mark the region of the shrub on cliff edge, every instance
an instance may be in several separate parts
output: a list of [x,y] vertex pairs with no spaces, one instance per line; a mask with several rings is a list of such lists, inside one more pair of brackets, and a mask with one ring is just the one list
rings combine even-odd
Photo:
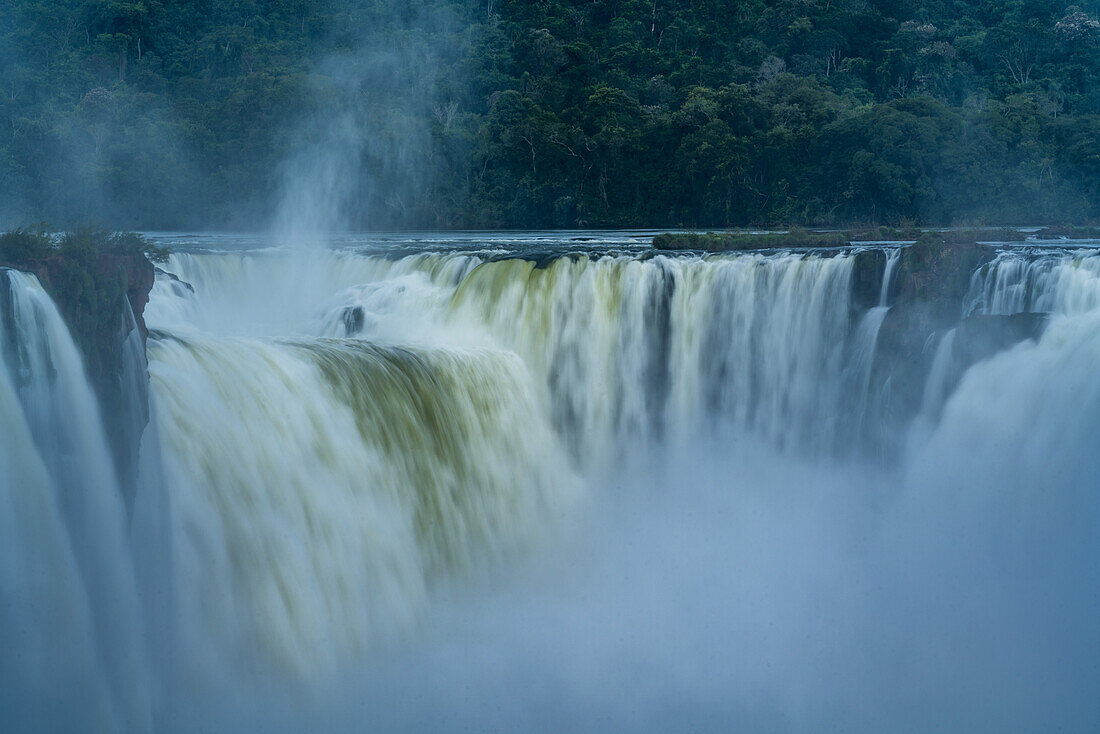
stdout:
[[27,228],[18,228],[0,234],[0,263],[10,263],[14,265],[47,257],[54,253],[55,247],[54,240],[47,231]]
[[83,226],[62,235],[57,243],[59,254],[79,258],[94,257],[101,253],[106,253],[130,256],[142,255],[154,263],[164,262],[168,259],[169,253],[167,248],[156,246],[141,235],[133,232],[114,232],[98,227]]

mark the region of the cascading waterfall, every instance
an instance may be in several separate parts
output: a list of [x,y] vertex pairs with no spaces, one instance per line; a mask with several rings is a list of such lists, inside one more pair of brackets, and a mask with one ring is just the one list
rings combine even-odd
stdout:
[[850,332],[850,290],[854,257],[846,252],[830,257],[790,255],[755,255],[699,261],[686,268],[673,310],[674,340],[671,363],[674,382],[671,394],[679,425],[687,426],[710,415],[743,431],[759,435],[779,445],[820,452],[832,447],[838,436],[845,398],[843,380],[845,348]]
[[[944,395],[944,381],[954,342],[954,331],[947,334],[941,343],[926,391],[926,412],[947,401],[939,428],[941,438],[953,431],[970,431],[964,438],[956,435],[952,439],[986,447],[990,454],[983,458],[997,467],[990,470],[1010,485],[1019,483],[1023,477],[1035,480],[1056,457],[1078,450],[1091,456],[1092,450],[1075,442],[1087,441],[1094,423],[1100,420],[1100,396],[1096,391],[1095,369],[1100,341],[1100,254],[1095,250],[1072,251],[1004,252],[972,276],[965,312],[972,314],[1008,315],[1031,312],[1049,312],[1048,324],[1037,341],[1023,343],[969,369],[951,396]],[[1004,445],[1020,445],[1006,462],[1002,454]],[[1066,456],[1066,465],[1080,465],[1079,456]],[[1012,390],[1013,400],[1002,399],[1005,390]],[[1009,415],[993,418],[1006,409]],[[1080,477],[1089,485],[1088,473]],[[1000,435],[1000,442],[990,439]]]
[[956,335],[956,329],[951,329],[942,336],[936,348],[922,397],[921,411],[920,415],[926,422],[933,422],[938,416],[938,412],[948,396],[948,379],[952,370],[954,340]]
[[1095,250],[1049,251],[1036,254],[1007,251],[1000,253],[993,262],[973,274],[967,298],[966,312],[1003,315],[1025,312],[1050,312],[1058,314],[1079,314],[1100,309],[1100,254]]
[[[834,463],[859,467],[872,370],[902,250],[889,250],[876,306],[853,306],[856,251],[665,256],[567,254],[535,260],[481,251],[384,256],[347,251],[176,253],[158,276],[146,310],[151,400],[141,400],[146,363],[131,319],[122,376],[133,411],[122,417],[132,435],[151,417],[131,472],[136,493],[129,516],[80,358],[53,305],[32,277],[3,270],[0,311],[1,374],[0,513],[0,628],[15,653],[0,662],[5,679],[0,718],[34,721],[63,706],[60,716],[104,731],[153,729],[159,682],[184,702],[218,689],[231,698],[247,684],[324,682],[415,626],[439,590],[480,578],[486,565],[554,535],[605,477],[630,476],[646,453],[708,458],[758,451],[778,464],[816,467],[799,481],[811,486]],[[1004,252],[974,275],[962,314],[1052,313],[1044,333],[952,375],[955,330],[940,338],[902,466],[887,468],[894,490],[916,496],[882,524],[899,546],[946,553],[977,581],[995,561],[1019,555],[1010,542],[1064,533],[1041,557],[1066,569],[1098,508],[1093,486],[1100,467],[1088,443],[1100,428],[1100,255],[1081,252]],[[708,590],[752,574],[754,544],[748,544],[707,582]],[[1042,588],[1067,600],[1070,628],[1091,602],[1052,583]],[[605,501],[628,518],[643,501],[626,491]],[[971,518],[1008,519],[973,542]],[[752,534],[752,523],[733,513],[721,535]],[[933,544],[914,531],[909,511],[930,522]],[[839,576],[840,592],[866,593],[861,566],[858,584]],[[753,493],[742,484],[743,465],[723,491]],[[796,537],[815,548],[817,526],[810,522]],[[1073,568],[1090,587],[1096,564]],[[1046,482],[1061,489],[1053,501],[1036,490]],[[1044,570],[1041,559],[1024,559],[1019,567]],[[146,638],[152,624],[172,640]],[[1026,619],[1013,631],[1034,634]],[[770,575],[758,595],[773,593]]]
[[879,334],[889,309],[888,305],[879,305],[869,309],[860,321],[852,341],[852,348],[849,360],[849,378],[845,385],[851,395],[856,397],[855,417],[857,426],[853,436],[857,440],[862,438],[861,433],[869,402],[869,390]]
[[[517,352],[539,383],[540,399],[581,466],[667,434],[687,441],[717,426],[758,434],[778,443],[821,451],[834,446],[846,407],[845,348],[851,331],[850,294],[854,255],[845,252],[829,256],[755,253],[734,257],[658,258],[562,256],[541,267],[522,259],[480,261],[468,255],[418,255],[397,260],[332,253],[294,267],[270,252],[257,256],[254,263],[240,254],[176,256],[169,268],[201,294],[201,298],[153,299],[149,320],[155,326],[174,323],[159,316],[182,308],[180,301],[210,301],[209,311],[200,305],[190,323],[212,324],[222,333],[264,333],[273,306],[282,310],[282,290],[269,285],[271,272],[299,273],[298,297],[331,305],[321,323],[310,322],[311,309],[301,309],[283,319],[294,332],[361,337],[386,343],[490,346]],[[243,301],[242,308],[228,307],[229,298]]]
[[[354,253],[175,254],[157,283],[145,318],[156,333],[149,350],[178,544],[176,569],[179,603],[197,605],[177,616],[198,649],[204,630],[217,630],[205,658],[296,671],[336,670],[342,657],[414,619],[434,578],[460,572],[555,521],[577,496],[576,470],[613,464],[622,454],[660,438],[688,441],[715,429],[758,435],[793,448],[820,451],[836,444],[845,400],[853,256],[752,255],[708,258],[557,257],[542,267],[523,259],[484,259],[466,254],[427,254],[391,259]],[[353,570],[338,559],[364,558]]]
[[[11,634],[0,670],[28,689],[26,702],[15,696],[0,704],[14,707],[11,718],[17,726],[24,715],[34,722],[35,711],[20,711],[22,704],[43,705],[48,720],[59,711],[86,721],[91,729],[141,731],[151,727],[151,705],[142,620],[127,533],[126,514],[96,402],[83,370],[79,353],[53,303],[32,276],[5,269],[0,274],[0,346],[3,350],[0,396],[4,425],[4,523],[15,523],[5,534],[4,597],[6,604],[1,631]],[[58,689],[59,679],[71,687]]]
[[[989,520],[983,526],[965,529],[965,563],[960,563],[959,578],[981,589],[984,560],[1012,569],[1013,626],[1004,639],[1017,640],[1048,636],[1043,648],[1032,653],[1047,669],[1048,682],[1036,682],[1035,701],[1052,700],[1081,681],[1096,686],[1096,667],[1074,667],[1070,650],[1097,652],[1095,588],[1100,581],[1096,529],[1100,508],[1097,479],[1100,474],[1100,454],[1094,448],[1100,420],[1100,254],[1092,250],[1073,252],[1005,252],[973,277],[968,311],[1002,315],[1049,310],[1046,327],[1037,339],[1026,340],[967,369],[950,395],[941,397],[940,369],[930,377],[929,406],[942,402],[942,412],[926,439],[917,442],[906,466],[909,484],[927,488],[926,501],[964,517],[979,511]],[[1095,710],[1063,708],[1067,729],[1088,730],[1095,724]],[[950,360],[953,332],[943,340],[936,362]],[[1038,601],[1050,599],[1056,610]]]
[[887,253],[887,257],[879,297],[878,306],[885,307],[889,305],[889,298],[893,281],[897,267],[901,259],[902,247],[890,248]]
[[162,338],[151,346],[153,382],[167,454],[166,470],[177,522],[191,531],[178,533],[177,566],[180,604],[195,605],[179,615],[196,646],[214,629],[207,652],[216,669],[233,660],[262,669],[274,664],[293,673],[331,670],[381,635],[401,628],[415,617],[429,581],[445,572],[467,570],[475,557],[520,544],[570,505],[575,483],[552,435],[533,408],[526,372],[514,355],[492,351],[385,348],[358,341],[317,340],[286,342],[202,337]]
[[144,341],[127,298],[123,303],[121,329],[125,336],[122,342],[122,353],[120,381],[121,385],[121,409],[118,421],[120,461],[118,462],[119,478],[127,504],[132,507],[135,500],[141,467],[138,448],[150,414],[147,361]]

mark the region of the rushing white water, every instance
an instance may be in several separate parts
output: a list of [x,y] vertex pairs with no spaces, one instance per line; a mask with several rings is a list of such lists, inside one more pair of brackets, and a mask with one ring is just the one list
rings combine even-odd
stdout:
[[4,692],[14,725],[35,727],[36,714],[53,721],[56,713],[86,720],[91,729],[145,730],[151,726],[151,705],[141,617],[122,500],[95,398],[87,381],[78,351],[52,302],[33,277],[6,269],[0,272],[0,340],[4,369],[0,373],[0,415],[5,425],[2,473],[4,538],[3,597],[5,604],[0,631],[7,637],[2,671],[24,691]]
[[[522,259],[483,262],[467,255],[415,255],[395,261],[338,252],[296,260],[293,254],[176,255],[169,267],[197,293],[166,293],[175,283],[164,283],[165,298],[153,298],[148,318],[153,327],[179,328],[180,314],[192,309],[186,322],[227,334],[304,333],[359,336],[386,343],[490,346],[515,351],[539,381],[540,399],[582,466],[665,434],[689,441],[716,424],[731,425],[785,445],[823,450],[836,443],[845,391],[841,379],[850,327],[850,283],[854,257],[846,253],[828,257],[782,254],[700,258],[560,257],[544,268]],[[317,323],[317,304],[331,304]]]
[[940,340],[937,346],[929,372],[922,397],[921,412],[921,418],[930,423],[934,423],[942,406],[948,395],[948,380],[952,370],[954,339],[955,341],[956,329],[950,329]]
[[902,247],[897,247],[889,250],[887,255],[883,278],[880,291],[878,306],[884,307],[889,305],[889,298],[896,270],[901,259]]
[[[1095,453],[1090,446],[1095,422],[1100,420],[1100,385],[1095,378],[1100,344],[1100,253],[1092,249],[1073,252],[1001,253],[995,261],[973,275],[970,289],[968,312],[1003,315],[1034,311],[1050,312],[1049,322],[1038,340],[1025,342],[970,369],[946,404],[938,438],[984,447],[990,455],[969,458],[988,461],[999,482],[1014,484],[1045,481],[1041,475],[1060,462],[1087,490],[1095,488],[1096,475],[1089,473]],[[1004,445],[1016,446],[1017,450],[1002,456]],[[952,341],[945,337],[944,346],[949,352]],[[1005,391],[1011,391],[1012,399],[1005,399]]]
[[[970,367],[944,402],[942,412],[928,440],[918,443],[906,466],[907,484],[923,489],[915,513],[922,517],[939,516],[938,546],[922,545],[908,561],[916,568],[951,568],[950,583],[943,588],[974,633],[965,643],[970,653],[990,662],[987,692],[974,694],[1011,715],[1000,727],[1026,731],[1053,725],[1073,732],[1095,729],[1100,710],[1092,693],[1100,683],[1100,632],[1094,622],[1100,612],[1096,589],[1100,587],[1100,550],[1097,529],[1100,518],[1100,455],[1094,445],[1100,426],[1100,258],[1093,252],[1039,254],[1006,253],[974,279],[974,310],[998,314],[1051,310],[1043,334]],[[946,337],[940,349],[945,362],[953,344]],[[931,393],[940,391],[930,379]]]
[[[642,578],[653,584],[676,584],[696,604],[713,592],[713,580],[695,585],[694,574],[675,560],[680,548],[693,547],[700,530],[732,558],[753,558],[811,587],[810,571],[785,556],[789,544],[807,544],[824,576],[813,602],[788,589],[801,605],[824,604],[836,621],[837,634],[846,646],[834,647],[802,613],[771,606],[780,602],[768,591],[776,581],[743,565],[738,577],[745,593],[773,599],[764,606],[783,621],[784,633],[805,642],[822,668],[800,673],[787,662],[787,644],[764,646],[752,635],[763,624],[746,598],[735,603],[744,634],[689,641],[697,656],[711,644],[734,655],[734,649],[753,651],[816,692],[808,709],[778,728],[811,728],[821,721],[842,722],[860,729],[893,722],[907,700],[883,685],[927,685],[922,671],[909,676],[890,664],[888,648],[919,659],[927,671],[953,666],[964,678],[958,684],[977,697],[971,681],[987,673],[952,654],[937,660],[915,650],[906,629],[922,640],[940,639],[963,629],[938,619],[928,602],[913,597],[966,599],[962,589],[944,585],[937,574],[957,561],[953,554],[969,555],[966,574],[985,574],[974,586],[1002,605],[1003,620],[987,623],[991,629],[1033,634],[1036,618],[1021,612],[1021,597],[1036,583],[1032,575],[996,574],[997,555],[1010,542],[1037,543],[1037,528],[1017,524],[1001,528],[1000,540],[981,535],[985,512],[1003,512],[1029,482],[1038,482],[1044,453],[1035,453],[1032,467],[1018,466],[1029,451],[1017,451],[1012,463],[1002,461],[1006,446],[1019,447],[1029,440],[1024,416],[1006,412],[1004,401],[988,394],[980,398],[984,410],[966,404],[974,399],[973,375],[994,369],[997,359],[974,367],[952,396],[936,375],[948,371],[950,337],[942,341],[921,418],[925,426],[887,496],[901,492],[895,508],[877,521],[847,506],[838,487],[876,486],[881,480],[856,470],[761,471],[760,462],[803,461],[860,438],[872,359],[887,310],[889,284],[883,284],[879,306],[853,320],[850,299],[852,257],[755,253],[724,257],[560,257],[540,265],[522,259],[485,260],[467,255],[427,255],[388,259],[347,253],[298,260],[283,253],[177,256],[169,267],[196,289],[179,295],[190,311],[189,324],[202,324],[215,334],[297,335],[306,341],[282,342],[198,338],[186,346],[163,339],[156,350],[184,350],[189,360],[202,350],[231,350],[215,379],[229,381],[221,391],[226,399],[249,392],[254,373],[276,373],[298,364],[305,371],[279,379],[297,390],[310,389],[307,395],[283,395],[283,387],[246,399],[248,406],[322,405],[329,424],[346,426],[339,433],[353,442],[340,455],[357,456],[361,445],[371,447],[378,437],[358,437],[365,416],[386,414],[377,407],[365,412],[346,392],[338,401],[332,400],[332,376],[342,376],[337,383],[361,372],[318,360],[314,351],[358,349],[370,354],[367,364],[415,344],[414,354],[464,356],[478,354],[513,365],[523,376],[516,389],[500,387],[502,378],[493,378],[492,389],[474,380],[461,382],[448,392],[474,399],[486,388],[524,406],[520,420],[543,436],[535,445],[566,446],[570,460],[559,456],[551,464],[572,466],[585,477],[595,477],[594,467],[637,462],[640,454],[664,441],[679,467],[703,436],[710,451],[722,452],[725,441],[748,455],[723,470],[698,467],[727,465],[705,456],[683,473],[663,480],[682,499],[666,507],[671,524],[656,545],[671,557],[661,562],[646,554],[648,570],[637,580],[597,584],[589,593],[597,615],[667,614]],[[402,542],[383,550],[380,546],[362,552],[384,566],[369,572],[381,594],[371,592],[352,606],[318,585],[324,562],[287,587],[313,590],[301,595],[311,603],[324,599],[326,614],[333,615],[351,606],[378,610],[368,625],[349,617],[304,615],[318,623],[316,629],[368,635],[373,625],[393,623],[395,597],[408,606],[398,619],[408,618],[430,593],[433,564],[418,560],[416,568],[402,570],[401,559],[421,559],[436,552],[412,531],[402,535]],[[543,615],[523,605],[518,614],[529,620],[518,628],[499,620],[494,605],[474,613],[494,620],[491,630],[505,629],[492,649],[512,647],[547,662],[556,658],[549,648],[572,648],[553,623],[544,645],[531,650],[528,625],[547,624]],[[789,517],[773,513],[770,500],[759,499],[751,487],[770,487],[784,508],[792,500],[791,482],[826,483],[833,507],[828,511],[807,508]],[[883,703],[879,714],[861,710],[861,695],[829,681],[824,669],[855,665],[844,661],[843,650],[859,650],[860,661],[848,674],[863,680],[876,675],[884,682],[871,685]],[[449,687],[464,674],[452,661],[418,653],[410,676],[434,680],[431,696],[448,701]],[[681,535],[672,519],[680,510],[717,513],[754,538],[756,544],[718,537],[693,520]],[[973,725],[992,712],[978,696],[978,718],[968,718],[951,703],[949,689],[929,689],[940,715],[914,717],[914,728],[969,720]],[[984,473],[978,483],[1010,488],[1004,498],[981,489],[963,512],[943,514],[953,501],[926,487],[954,486],[957,493],[973,492],[974,466]],[[276,439],[270,449],[251,448],[264,459],[245,473],[306,460],[285,446],[311,446],[319,441]],[[558,499],[559,480],[521,448],[518,475],[536,480],[537,494]],[[488,521],[476,543],[465,535],[444,535],[446,552],[476,558],[474,549],[492,545],[501,528]],[[711,471],[732,471],[737,492],[750,492],[728,501],[691,499],[700,487],[718,481]],[[194,456],[213,456],[241,440],[227,435],[206,437],[211,446],[170,449],[180,463],[190,465]],[[633,543],[637,533],[654,533],[650,520],[625,519],[608,524],[608,542]],[[665,680],[665,670],[694,659],[679,648],[655,649],[655,658],[643,658],[657,680]],[[1037,287],[1036,302],[1085,303],[1057,289],[1082,287],[1078,280],[1067,276]],[[776,684],[770,675],[747,675],[721,667],[709,671],[714,680],[739,688]],[[593,684],[603,708],[623,716],[622,683]],[[998,357],[1027,363],[1054,344],[1058,330],[1048,331],[1039,342]],[[489,477],[501,471],[499,461],[480,452],[502,440],[501,434],[486,430],[486,444],[461,444],[479,462],[487,461]],[[1019,660],[1030,660],[1049,680],[1066,682],[1051,661],[1025,644]],[[851,541],[844,523],[856,523],[851,532],[883,539],[852,558],[842,547]],[[1032,721],[1035,711],[1050,711],[1037,703],[1035,709],[1006,706],[988,721]],[[415,472],[433,477],[458,460],[428,461],[428,468],[401,476],[393,487],[416,487]],[[195,397],[180,401],[173,422],[195,414],[187,405],[199,397],[219,393],[214,382],[183,393]],[[367,390],[378,401],[408,404],[392,384],[377,384]],[[285,301],[270,274],[293,273],[298,295]],[[300,665],[326,646],[284,647],[290,665]],[[622,494],[601,500],[615,507],[614,513],[637,503],[652,504],[652,497]],[[539,725],[547,729],[578,726],[578,712],[562,712]],[[272,641],[315,639],[299,629],[294,632],[259,630],[269,645]],[[625,653],[598,643],[586,664],[603,669],[605,658]],[[1092,606],[1081,596],[1068,596],[1075,628]],[[507,684],[486,671],[475,690],[505,692]],[[1088,470],[1043,440],[1044,450],[1062,456],[1080,482]],[[699,677],[689,676],[702,711],[714,711]],[[270,425],[312,426],[313,419],[259,421],[277,438],[284,429],[270,430]],[[409,509],[389,509],[388,527],[408,527]],[[618,568],[633,569],[641,560],[602,549]],[[165,423],[166,433],[197,436],[203,426]],[[895,622],[868,637],[861,621],[893,617]],[[922,558],[921,575],[907,586],[905,558]],[[157,376],[158,392],[178,388],[185,379],[164,374]],[[535,528],[544,522],[539,512],[522,513],[518,528]],[[411,726],[407,709],[382,718],[396,728]],[[476,707],[457,727],[495,720]],[[544,601],[557,615],[578,613],[570,604],[554,599]],[[1054,416],[1071,408],[1065,403],[1050,401],[1050,436],[1056,435]],[[624,593],[639,604],[631,612],[608,600]],[[959,625],[980,623],[977,609],[958,612]],[[199,462],[221,473],[236,449],[216,461]],[[405,443],[398,453],[405,457],[434,455]],[[703,569],[714,569],[710,554],[688,556]],[[270,505],[280,527],[286,528],[282,500]],[[156,313],[170,313],[169,302],[154,302],[152,324],[158,326]],[[508,654],[487,661],[488,670],[510,665]],[[737,519],[745,512],[758,513],[759,528]],[[983,637],[975,647],[987,655],[1000,655]],[[158,325],[181,334],[192,327],[172,325],[167,317]],[[516,713],[504,721],[529,726],[533,721]],[[815,531],[815,523],[841,523],[838,530]],[[253,610],[256,601],[238,595],[241,610]],[[215,376],[215,370],[190,366],[182,371]],[[421,727],[443,726],[438,720],[413,718]],[[1049,400],[1048,389],[1033,385],[1036,399]],[[1005,670],[1017,670],[1018,680],[1032,679],[1006,659]],[[434,527],[448,529],[453,521],[440,514]],[[567,688],[567,702],[583,699],[583,693]],[[727,711],[718,720],[740,720],[744,714]],[[254,354],[269,354],[267,365],[253,364]],[[1046,701],[1057,695],[1047,688],[1034,688]],[[841,709],[831,710],[816,696],[833,699]],[[997,684],[1025,701],[1013,683]],[[336,420],[344,404],[357,414]],[[770,541],[761,533],[774,532],[787,546]],[[316,368],[327,364],[328,381],[318,378]],[[311,497],[332,480],[314,481]],[[747,719],[774,723],[771,712]],[[245,376],[229,379],[229,373],[247,365]],[[1044,374],[1038,364],[1013,368]],[[1007,279],[993,268],[980,277]],[[158,355],[154,373],[171,361]],[[304,531],[290,531],[288,538],[310,538]],[[1090,380],[1081,354],[1080,379]],[[339,342],[318,341],[316,335],[339,337]],[[1005,465],[1018,470],[1011,479],[1004,476]],[[1052,640],[1055,649],[1065,649],[1065,639]],[[718,620],[704,612],[700,625]],[[243,309],[232,306],[238,300],[252,303]],[[608,681],[622,677],[609,667]],[[645,636],[645,627],[625,634]],[[622,476],[625,470],[610,468],[612,476]],[[1078,640],[1093,650],[1093,639]],[[989,384],[1005,384],[1002,375]],[[1087,517],[1089,504],[1078,505]]]
[[[890,253],[877,306],[860,313],[851,304],[854,253],[659,257],[569,255],[531,260],[466,252],[386,257],[349,252],[256,252],[174,254],[147,308],[153,423],[144,436],[131,542],[138,550],[144,616],[169,628],[171,642],[145,643],[137,604],[119,616],[133,631],[120,648],[155,658],[150,676],[171,700],[158,719],[148,689],[123,693],[130,674],[150,667],[105,654],[96,591],[90,591],[56,476],[66,454],[36,432],[19,380],[64,377],[88,390],[78,367],[9,369],[0,375],[0,469],[4,554],[0,627],[31,655],[0,663],[24,677],[27,701],[55,702],[42,688],[94,682],[65,704],[103,730],[504,730],[1033,730],[1041,725],[1086,732],[1100,717],[1093,695],[1099,672],[1096,456],[1089,443],[1100,427],[1100,260],[1089,253],[1008,253],[974,276],[966,312],[1054,311],[1046,331],[950,378],[954,331],[940,340],[908,451],[898,466],[867,466],[851,448],[876,429],[863,415],[898,255]],[[51,355],[68,337],[17,317],[19,346],[48,331]],[[120,540],[119,567],[132,578],[122,508],[104,531]],[[88,465],[105,464],[108,496],[119,494],[101,437]],[[73,621],[36,623],[34,613],[45,606]],[[28,585],[42,567],[58,582]],[[93,471],[67,474],[64,481],[91,482]],[[50,384],[49,399],[80,400]],[[42,711],[14,707],[0,704],[32,721]],[[45,295],[25,278],[17,292]]]
[[136,498],[141,469],[138,448],[150,415],[147,360],[145,353],[145,343],[127,298],[123,305],[121,333],[125,335],[122,341],[121,371],[119,377],[121,391],[119,413],[117,417],[118,447],[115,451],[121,454],[117,466],[120,484],[127,502],[132,505]]
[[1100,255],[1094,249],[1067,252],[1061,251],[1042,253],[1038,255],[1010,251],[1002,252],[994,262],[976,272],[972,278],[968,295],[967,313],[1010,314],[1025,312],[1052,312],[1064,314],[1086,313],[1100,308]]
[[[717,428],[816,453],[837,444],[848,376],[852,256],[753,255],[727,258],[558,257],[542,267],[521,259],[487,261],[465,254],[414,255],[394,260],[348,253],[176,254],[155,289],[145,318],[161,335],[149,349],[177,539],[177,596],[185,606],[177,618],[215,671],[235,666],[308,672],[327,670],[417,617],[434,579],[475,567],[480,560],[554,525],[578,492],[573,468],[588,474],[664,437],[687,442]],[[882,308],[856,341],[871,352]],[[855,385],[865,388],[870,354],[861,354]],[[340,558],[364,559],[351,570]]]
[[845,386],[858,400],[855,415],[858,427],[853,436],[857,439],[862,438],[860,430],[868,407],[868,393],[877,346],[879,333],[889,310],[887,306],[882,305],[870,308],[860,321],[852,342],[853,346],[850,361],[850,378]]
[[576,494],[567,464],[530,401],[526,374],[516,358],[500,352],[379,348],[366,343],[317,340],[290,343],[192,337],[185,340],[163,339],[151,347],[152,373],[167,456],[166,470],[180,531],[176,557],[181,621],[194,649],[203,645],[214,670],[281,667],[295,673],[334,670],[339,662],[357,656],[367,644],[407,625],[417,615],[428,581],[445,571],[466,571],[474,557],[516,546],[560,514]]

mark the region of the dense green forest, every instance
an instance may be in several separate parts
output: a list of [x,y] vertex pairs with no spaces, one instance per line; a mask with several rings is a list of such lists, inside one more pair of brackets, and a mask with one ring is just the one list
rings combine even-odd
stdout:
[[1100,220],[1100,26],[1097,2],[1034,0],[941,1],[799,0],[761,1],[670,0],[407,0],[6,0],[0,4],[0,224],[91,221],[125,228],[373,228],[683,226],[703,227],[780,223],[1077,223]]

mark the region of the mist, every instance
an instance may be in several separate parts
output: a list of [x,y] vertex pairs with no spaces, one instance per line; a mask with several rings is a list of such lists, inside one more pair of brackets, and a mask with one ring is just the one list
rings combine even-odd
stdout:
[[696,7],[554,3],[534,7],[469,0],[258,2],[220,5],[17,1],[0,15],[4,126],[0,210],[5,227],[47,221],[62,227],[93,220],[118,229],[271,231],[292,239],[345,230],[632,227],[700,227],[881,224],[1080,224],[1097,220],[1097,177],[1091,152],[1097,145],[1097,7],[1041,2],[989,17],[968,10],[965,23],[914,7],[845,3],[727,13]]
[[[212,712],[185,706],[178,729],[294,731],[320,723],[333,730],[431,731],[502,730],[547,731],[729,731],[874,731],[1087,729],[1098,713],[1094,698],[1100,637],[1091,631],[1095,613],[1096,547],[1088,522],[1068,530],[1042,513],[992,521],[1019,510],[1025,491],[1018,485],[990,486],[967,477],[917,479],[857,466],[820,466],[754,446],[653,460],[639,458],[634,472],[590,486],[594,502],[561,539],[534,559],[500,568],[472,587],[441,592],[414,640],[385,643],[366,666],[287,708],[266,700],[255,708],[237,701]],[[959,458],[957,449],[944,456],[928,449],[918,464]],[[1090,466],[1067,470],[1075,482],[1092,475]],[[1095,512],[1095,501],[1062,510]],[[956,491],[981,500],[951,501]]]
[[[0,227],[98,224],[147,232],[103,253],[18,231],[0,242],[0,648],[0,729],[17,732],[667,732],[1095,731],[1100,720],[1100,452],[1100,253],[1100,177],[1100,5],[1044,2],[950,8],[855,1],[742,4],[466,0],[12,1],[0,6]],[[126,417],[108,414],[84,342],[123,354],[106,382],[125,393]],[[940,234],[939,225],[1050,225]]]
[[274,234],[294,241],[336,232],[399,228],[410,222],[430,222],[433,218],[431,192],[439,171],[440,141],[432,130],[450,125],[465,99],[468,79],[464,78],[463,53],[467,53],[477,29],[467,28],[451,6],[441,3],[381,4],[335,19],[334,43],[342,47],[319,61],[309,81],[309,101],[302,120],[289,120],[279,137],[287,156],[278,166],[278,199],[274,213]]
[[[570,402],[574,393],[598,400],[602,372],[645,364],[626,335],[647,312],[629,306],[665,268],[679,267],[677,299],[728,319],[750,301],[726,279],[687,290],[688,275],[775,269],[817,274],[804,285],[820,302],[786,292],[793,278],[764,277],[751,319],[829,329],[830,276],[844,259],[807,264],[794,254],[744,255],[715,261],[562,263],[524,285],[514,259],[474,266],[461,254],[391,258],[299,252],[176,255],[168,266],[196,288],[159,291],[148,314],[152,324],[180,336],[152,352],[168,454],[218,468],[214,475],[168,466],[176,504],[178,578],[187,600],[188,654],[176,660],[162,715],[170,730],[297,731],[313,727],[394,731],[528,730],[873,731],[1088,729],[1097,716],[1097,561],[1094,433],[1100,401],[1091,373],[1100,345],[1093,302],[1095,258],[1049,255],[1062,264],[1061,309],[1042,334],[970,367],[937,398],[931,427],[913,424],[897,461],[858,451],[814,453],[815,441],[795,441],[794,425],[819,433],[823,425],[787,419],[788,432],[768,436],[768,416],[684,426],[691,413],[669,405],[663,437],[628,430],[621,445],[600,436],[615,425],[589,424],[580,447],[546,429],[540,408],[542,340],[521,341],[567,292],[572,302],[622,291],[623,306],[583,307],[552,327],[560,336],[586,330],[563,354],[582,368],[556,387],[552,406]],[[392,481],[359,451],[352,420],[305,366],[319,347],[302,343],[308,333],[348,334],[347,311],[356,307],[374,356],[396,343],[430,361],[446,354],[494,374],[493,391],[517,406],[518,431],[465,422],[464,400],[481,404],[474,387],[434,372],[453,392],[438,403],[485,471],[519,478],[521,497],[542,497],[533,513],[480,500],[503,510],[491,549],[441,577],[423,571],[397,507],[352,509],[339,472],[351,471],[381,499]],[[247,562],[249,584],[262,588],[270,577],[294,593],[289,615],[237,590],[229,557],[210,568],[194,553],[219,547],[225,531],[201,509],[213,499],[227,524],[256,523],[248,538],[223,537]],[[370,540],[355,589],[372,591],[351,605],[321,575],[336,571],[318,538],[354,540],[361,511],[391,530]],[[699,348],[718,377],[726,372],[691,310],[674,304],[671,338],[679,356],[668,394],[686,397],[715,389],[693,381],[691,348]],[[778,373],[803,362],[819,338],[780,330],[752,356]],[[856,440],[885,445],[899,441],[894,424],[868,420]],[[340,446],[341,463],[306,478],[314,446]],[[838,380],[846,369],[823,360],[805,378],[811,391],[821,379]],[[303,300],[279,306],[278,273],[292,274]],[[209,644],[205,604],[234,632]],[[371,377],[374,410],[404,398]],[[239,415],[191,434],[195,404],[204,416]],[[439,461],[433,442],[406,451],[421,463]],[[523,362],[492,356],[513,335]],[[614,382],[626,405],[645,380]],[[262,475],[267,497],[238,505]],[[254,409],[263,415],[264,434],[249,436]],[[387,569],[391,552],[402,554],[401,575]],[[290,343],[254,336],[294,333]],[[387,357],[386,372],[406,369]],[[511,282],[508,298],[492,289]],[[767,406],[766,382],[755,397]]]

